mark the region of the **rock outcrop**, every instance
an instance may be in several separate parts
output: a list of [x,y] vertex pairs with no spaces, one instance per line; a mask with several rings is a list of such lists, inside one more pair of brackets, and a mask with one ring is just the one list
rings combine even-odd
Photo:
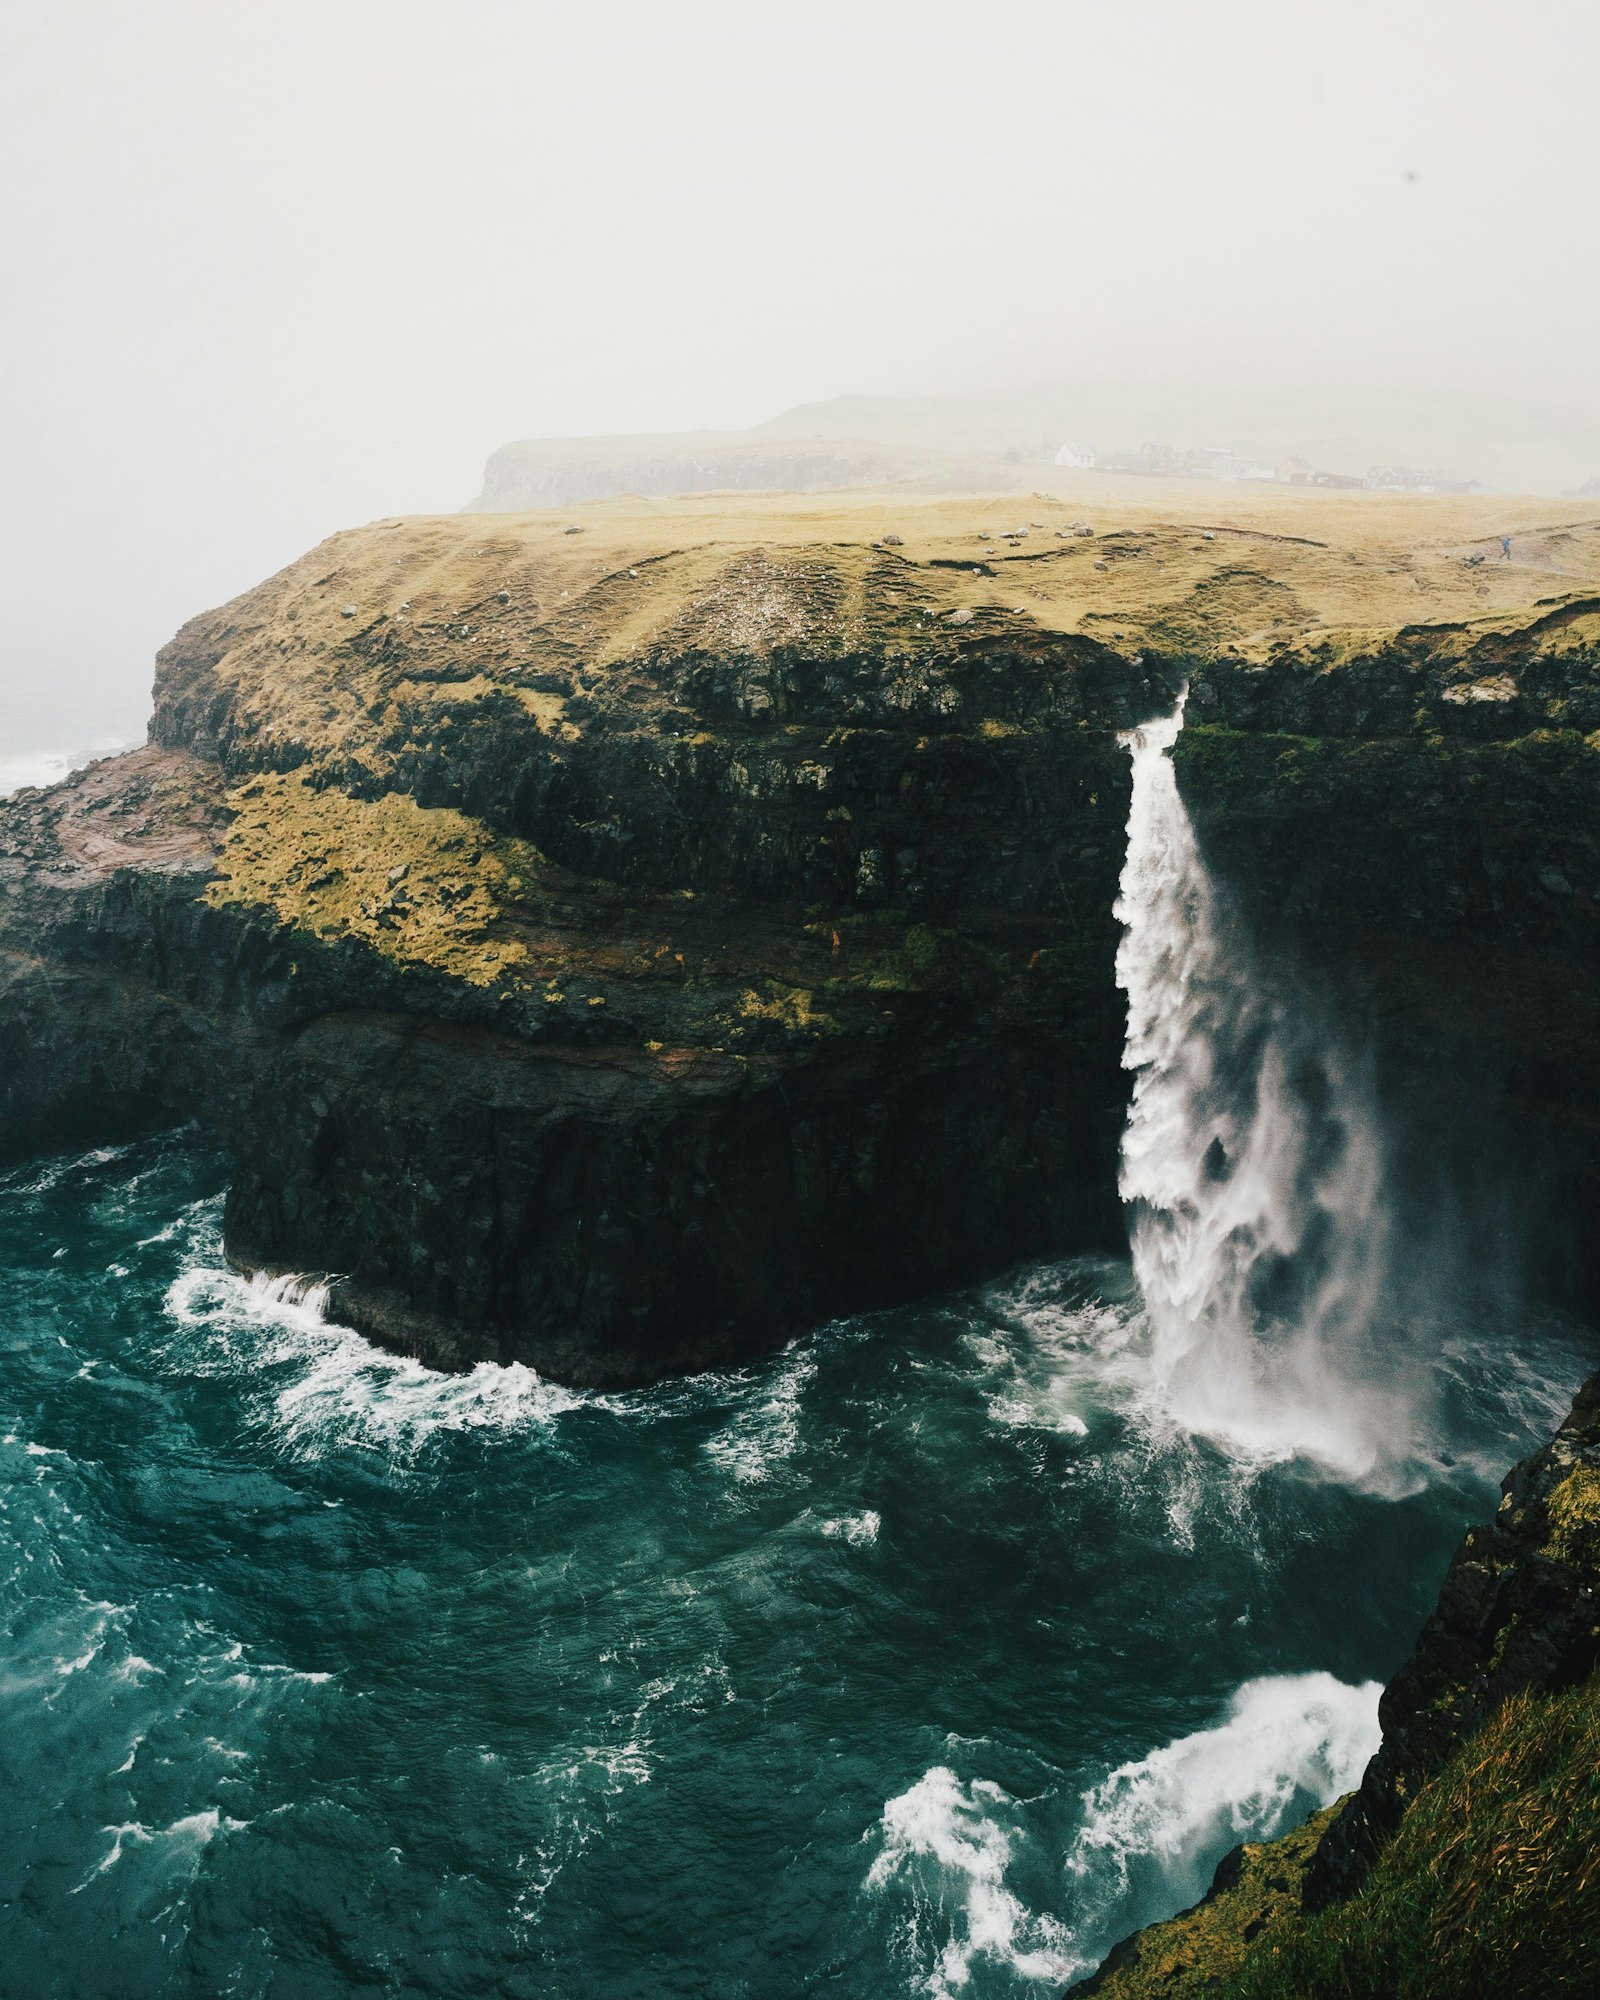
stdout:
[[1438,1602],[1409,1661],[1387,1686],[1379,1708],[1384,1738],[1359,1787],[1323,1834],[1307,1872],[1303,1901],[1315,1910],[1355,1892],[1410,1802],[1458,1748],[1515,1694],[1560,1692],[1589,1678],[1600,1661],[1600,1375],[1582,1388],[1567,1419],[1550,1443],[1516,1466],[1503,1482],[1500,1507],[1493,1522],[1470,1531],[1452,1560]]
[[[1592,1991],[1592,1980],[1554,1977],[1549,1965],[1572,1954],[1544,1949],[1535,1932],[1588,1938],[1586,1957],[1593,1964],[1592,1894],[1549,1864],[1564,1835],[1546,1824],[1542,1798],[1497,1736],[1535,1736],[1550,1708],[1518,1709],[1575,1691],[1593,1707],[1593,1674],[1600,1661],[1600,1379],[1587,1382],[1554,1438],[1507,1474],[1496,1519],[1469,1532],[1452,1560],[1434,1613],[1380,1701],[1382,1740],[1358,1790],[1273,1843],[1246,1843],[1223,1858],[1209,1894],[1191,1909],[1125,1939],[1073,1994],[1108,2000],[1198,2000],[1199,1995],[1351,1993],[1399,1990],[1378,1968],[1394,1960],[1396,1926],[1460,1938],[1462,1908],[1474,1911],[1481,1932],[1491,1903],[1513,1914],[1523,1964],[1495,1963],[1493,1945],[1477,1947],[1491,1962],[1473,1979],[1424,1977],[1423,1991]],[[1537,1786],[1594,1800],[1592,1762],[1562,1772],[1560,1747],[1532,1762]],[[1385,1882],[1384,1872],[1406,1846],[1404,1887]],[[1592,1732],[1579,1733],[1579,1758],[1592,1749]],[[1555,1729],[1558,1747],[1572,1732]]]
[[[1112,910],[1129,795],[1119,731],[1195,688],[1182,777],[1205,837],[1264,925],[1286,914],[1403,1028],[1399,1074],[1448,1081],[1466,1033],[1497,1097],[1571,1163],[1570,1199],[1586,1198],[1595,1114],[1592,951],[1597,645],[1589,598],[1463,562],[1484,526],[1468,503],[1436,503],[1430,545],[1384,540],[1382,511],[1327,504],[1304,534],[1275,498],[1272,528],[1109,516],[1092,536],[970,505],[664,508],[649,516],[391,521],[336,539],[234,603],[190,622],[159,658],[151,747],[0,807],[0,1141],[13,1152],[183,1116],[203,1119],[234,1153],[227,1242],[241,1263],[334,1274],[340,1315],[437,1362],[521,1358],[575,1380],[624,1383],[737,1355],[824,1315],[963,1281],[1019,1257],[1115,1242],[1114,1157],[1125,1094]],[[1599,567],[1600,532],[1560,530],[1564,560]],[[1564,1034],[1588,1051],[1551,1083]],[[1402,628],[1419,596],[1439,623]]]

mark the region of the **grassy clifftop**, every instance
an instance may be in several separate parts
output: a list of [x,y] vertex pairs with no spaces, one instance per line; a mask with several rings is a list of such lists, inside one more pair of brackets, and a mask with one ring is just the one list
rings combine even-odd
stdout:
[[[1262,663],[1287,647],[1338,664],[1407,627],[1429,625],[1445,657],[1560,614],[1543,644],[1593,643],[1600,606],[1579,603],[1600,585],[1600,511],[1562,502],[1312,495],[1273,490],[1159,496],[1113,480],[1068,495],[976,500],[736,498],[581,507],[565,515],[396,519],[339,535],[231,604],[192,621],[162,655],[157,679],[157,740],[205,749],[214,740],[266,762],[336,760],[383,784],[418,738],[496,719],[558,738],[593,726],[597,706],[613,717],[649,718],[690,735],[707,720],[697,662],[719,659],[743,670],[729,690],[731,723],[804,718],[824,691],[773,685],[766,669],[801,656],[816,665],[872,664],[870,691],[836,675],[825,706],[838,724],[867,723],[887,704],[937,730],[981,724],[994,690],[971,667],[997,641],[1027,645],[1069,638],[1129,654],[1145,648]],[[1496,690],[1467,684],[1462,702],[1493,702]],[[1499,561],[1500,533],[1512,532],[1514,561]]]
[[[1107,480],[1085,496],[996,501],[820,497],[613,504],[554,514],[386,521],[339,536],[229,605],[190,621],[159,659],[154,738],[219,761],[231,781],[296,770],[320,793],[455,810],[584,874],[654,891],[687,887],[927,909],[1034,897],[1000,868],[973,876],[975,824],[1023,824],[1066,783],[1095,854],[1113,837],[1122,785],[1111,732],[1165,704],[1185,677],[1196,685],[1191,720],[1259,730],[1491,738],[1600,723],[1590,667],[1600,643],[1600,510],[1583,519],[1557,504],[1280,493],[1161,494],[1159,503],[1206,501],[1203,522],[1156,511],[1149,492]],[[1481,560],[1508,526],[1516,561]],[[1048,865],[1071,880],[1070,855]]]

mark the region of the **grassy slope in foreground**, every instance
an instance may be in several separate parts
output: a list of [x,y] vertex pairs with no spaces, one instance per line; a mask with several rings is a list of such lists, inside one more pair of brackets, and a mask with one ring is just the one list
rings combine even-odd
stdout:
[[1353,1900],[1306,1919],[1292,1915],[1251,1953],[1226,1993],[1233,2000],[1484,2000],[1496,1995],[1587,2000],[1600,1977],[1600,1681],[1551,1696],[1515,1695],[1418,1796],[1366,1885]]
[[1246,1845],[1217,1890],[1201,1904],[1121,1946],[1086,1990],[1103,2000],[1374,2000],[1590,2000],[1600,1963],[1600,1680],[1558,1694],[1514,1696],[1418,1796],[1364,1888],[1349,1902],[1306,1918],[1297,1907],[1300,1878],[1335,1807],[1275,1843]]

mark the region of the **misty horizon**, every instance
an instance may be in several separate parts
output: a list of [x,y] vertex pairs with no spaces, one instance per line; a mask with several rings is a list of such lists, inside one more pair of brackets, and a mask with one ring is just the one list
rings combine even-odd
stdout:
[[188,616],[233,596],[345,525],[470,504],[489,454],[514,441],[760,432],[817,406],[868,405],[887,445],[988,454],[1071,438],[1112,453],[1151,443],[1304,456],[1351,477],[1388,458],[1509,492],[1564,493],[1600,474],[1600,391],[1592,352],[1600,279],[1585,250],[1599,188],[1586,124],[1595,17],[1565,0],[1510,18],[1490,7],[1376,6],[1295,15],[1243,0],[1201,12],[1166,3],[1100,13],[1022,4],[990,27],[956,7],[810,10],[803,27],[726,5],[614,10],[605,31],[550,8],[289,5],[250,19],[179,0],[139,12],[21,0],[0,28],[6,115],[7,540],[23,579],[0,669],[0,755],[80,750],[140,732],[154,652]]

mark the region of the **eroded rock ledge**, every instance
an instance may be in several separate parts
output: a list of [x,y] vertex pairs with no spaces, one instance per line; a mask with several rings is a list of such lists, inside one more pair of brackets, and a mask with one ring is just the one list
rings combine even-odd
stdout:
[[[1547,1968],[1538,1933],[1582,1934],[1595,1955],[1583,1888],[1546,1865],[1562,1838],[1536,1789],[1520,1794],[1516,1767],[1488,1737],[1498,1729],[1538,1731],[1552,1697],[1588,1688],[1600,1659],[1600,1375],[1585,1384],[1555,1436],[1506,1475],[1495,1520],[1470,1530],[1450,1564],[1435,1611],[1380,1702],[1383,1739],[1357,1790],[1275,1842],[1245,1844],[1226,1856],[1206,1897],[1194,1907],[1125,1939],[1073,1994],[1105,2000],[1196,2000],[1200,1997],[1393,1991],[1381,1968],[1393,1964],[1396,1921],[1420,1937],[1440,1927],[1461,1933],[1464,1881],[1481,1929],[1488,1904],[1515,1900],[1522,1956]],[[1528,1965],[1489,1962],[1466,1990],[1574,1992],[1578,1985],[1539,1978]],[[1406,1889],[1398,1895],[1383,1873],[1396,1859],[1404,1827]],[[1592,1797],[1592,1764],[1571,1772],[1578,1792]],[[1454,1977],[1437,1990],[1463,1991]]]
[[[845,516],[729,502],[713,516],[672,508],[553,519],[392,521],[338,538],[227,607],[190,622],[159,658],[151,746],[0,809],[0,1136],[16,1152],[192,1115],[220,1133],[237,1161],[226,1236],[241,1263],[336,1274],[338,1313],[435,1362],[520,1358],[575,1381],[625,1382],[740,1355],[821,1316],[960,1282],[1019,1257],[1115,1242],[1114,1156],[1124,1097],[1112,913],[1129,789],[1117,732],[1195,687],[1183,783],[1224,866],[1360,973],[1356,1002],[1398,1019],[1407,1077],[1457,1062],[1464,1008],[1501,1099],[1561,1139],[1574,1191],[1592,1169],[1597,634],[1596,602],[1546,575],[1485,578],[1448,539],[1396,549],[1360,510],[1330,508],[1305,536],[1113,515],[1085,538],[1037,502],[1020,523],[970,503]],[[1563,562],[1600,567],[1594,528],[1559,529]],[[1561,1035],[1581,1046],[1557,1092],[1538,1083]]]

